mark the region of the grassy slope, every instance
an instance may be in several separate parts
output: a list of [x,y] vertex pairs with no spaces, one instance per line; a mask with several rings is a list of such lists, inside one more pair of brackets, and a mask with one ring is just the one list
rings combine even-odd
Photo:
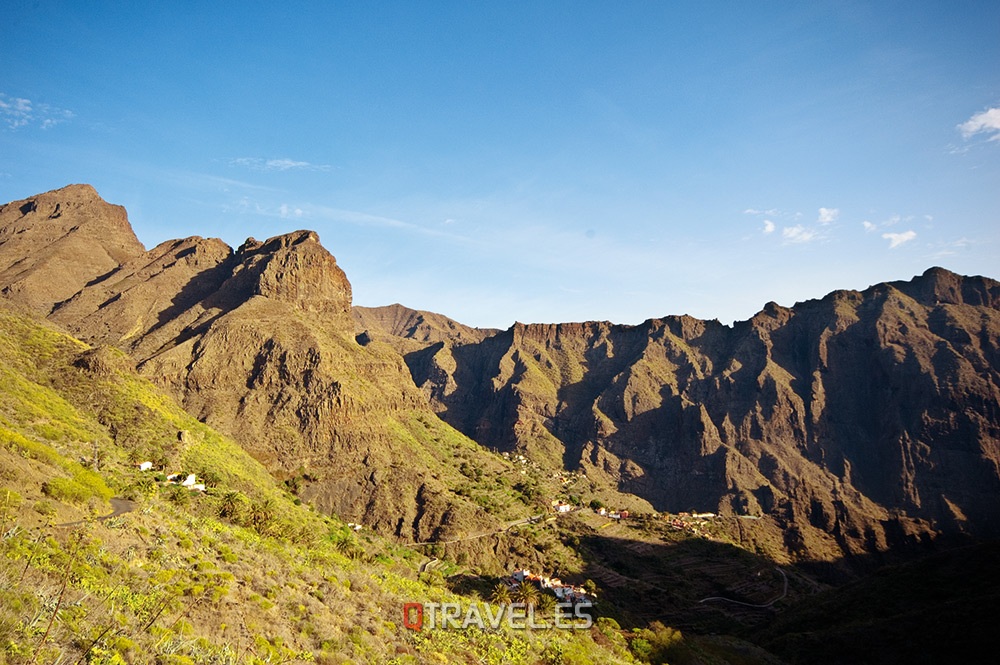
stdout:
[[[33,321],[3,313],[0,322],[0,662],[69,662],[244,663],[300,661],[337,662],[631,662],[622,635],[608,628],[585,631],[436,630],[417,634],[398,625],[403,602],[454,600],[467,604],[476,600],[419,579],[420,554],[350,530],[335,519],[316,514],[275,484],[265,470],[231,441],[199,423],[131,371],[122,356],[113,350],[88,351],[80,342]],[[135,471],[135,461],[155,460],[166,471],[193,472],[210,481],[210,492],[201,496],[154,482],[151,474]],[[138,505],[134,511],[101,523],[86,518],[111,511],[106,499],[113,494],[131,497]],[[75,527],[54,526],[80,519],[86,521]]]

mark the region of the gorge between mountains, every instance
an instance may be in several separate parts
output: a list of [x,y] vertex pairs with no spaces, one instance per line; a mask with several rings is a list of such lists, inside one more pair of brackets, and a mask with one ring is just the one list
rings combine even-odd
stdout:
[[[877,284],[863,291],[839,291],[788,308],[769,302],[753,318],[730,325],[673,315],[630,326],[600,322],[514,325],[505,331],[469,328],[444,316],[398,306],[353,307],[350,281],[313,231],[299,231],[231,248],[219,240],[194,237],[164,242],[147,251],[132,231],[124,209],[107,203],[88,185],[75,185],[0,206],[0,293],[7,307],[51,321],[92,346],[120,349],[134,366],[200,420],[232,437],[280,479],[293,481],[302,500],[403,542],[447,540],[503,525],[499,519],[460,491],[455,449],[471,460],[480,448],[522,456],[552,473],[580,473],[595,493],[645,511],[702,511],[753,519],[755,528],[741,531],[744,544],[782,560],[829,561],[933,543],[1000,537],[1000,282],[932,268],[910,280]],[[503,461],[484,451],[478,468],[487,475]]]

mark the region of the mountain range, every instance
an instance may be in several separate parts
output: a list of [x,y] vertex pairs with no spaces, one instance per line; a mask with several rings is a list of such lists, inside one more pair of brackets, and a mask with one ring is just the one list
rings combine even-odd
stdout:
[[471,328],[443,316],[399,306],[354,307],[349,280],[314,232],[299,231],[231,248],[220,240],[194,237],[164,242],[147,250],[134,234],[123,208],[106,203],[91,186],[74,185],[0,206],[0,294],[11,308],[52,322],[90,345],[114,347],[125,352],[139,372],[176,399],[195,418],[229,436],[318,509],[366,524],[401,543],[459,539],[524,515],[481,481],[523,459],[552,476],[575,474],[578,501],[598,500],[649,512],[708,512],[730,520],[733,538],[780,561],[821,561],[1000,535],[1000,282],[934,268],[908,281],[886,282],[861,291],[840,291],[787,308],[770,302],[753,318],[728,325],[679,315],[650,319],[636,326],[598,322],[514,325],[505,330]]

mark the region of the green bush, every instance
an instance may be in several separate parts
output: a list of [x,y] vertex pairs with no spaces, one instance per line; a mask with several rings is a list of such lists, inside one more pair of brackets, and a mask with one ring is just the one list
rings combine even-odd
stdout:
[[681,632],[665,625],[658,621],[654,621],[647,629],[634,629],[632,638],[629,646],[633,654],[641,660],[653,663],[666,663],[671,654],[683,646],[683,636]]
[[71,479],[59,477],[51,479],[43,484],[42,490],[45,495],[62,502],[79,503],[85,502],[90,496],[88,489]]
[[179,506],[187,506],[191,500],[191,491],[184,487],[179,485],[171,485],[166,492],[168,500]]
[[75,465],[73,478],[57,477],[45,482],[41,488],[45,495],[63,502],[84,503],[95,497],[106,502],[114,493],[109,489],[100,475],[88,469]]
[[55,515],[57,511],[54,505],[50,501],[43,500],[35,502],[33,509],[39,514],[48,517]]
[[0,512],[3,512],[6,508],[12,510],[18,508],[23,501],[22,496],[13,490],[5,489],[0,489]]
[[29,440],[20,434],[0,426],[0,445],[27,458],[32,459],[55,466],[59,466],[62,458],[50,446]]
[[114,493],[106,484],[102,477],[97,473],[89,469],[79,467],[74,473],[73,480],[87,491],[89,495],[106,501],[112,497]]
[[157,485],[153,479],[148,476],[142,476],[129,485],[122,494],[126,499],[136,500],[152,496],[156,493]]

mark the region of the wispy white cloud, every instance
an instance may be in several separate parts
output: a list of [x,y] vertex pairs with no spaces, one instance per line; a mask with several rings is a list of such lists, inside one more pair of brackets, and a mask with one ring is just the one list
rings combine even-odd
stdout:
[[0,93],[0,114],[10,128],[17,128],[28,124],[32,118],[32,104],[30,100],[22,98],[11,98],[4,94]]
[[949,247],[953,247],[956,249],[962,249],[970,245],[974,245],[975,243],[964,236],[963,236],[957,240],[953,240],[948,243],[944,243]]
[[310,215],[322,220],[334,222],[344,222],[360,226],[368,226],[393,228],[411,231],[430,233],[434,232],[413,223],[390,217],[355,211],[319,205],[305,205]]
[[818,211],[818,215],[817,222],[824,225],[833,223],[839,218],[840,210],[836,208],[829,208],[821,207]]
[[957,255],[972,247],[983,244],[982,241],[970,239],[964,236],[956,240],[939,242],[932,246],[937,249],[932,255],[934,259]]
[[881,238],[889,240],[889,249],[894,249],[916,238],[917,235],[915,231],[910,230],[900,233],[883,233]]
[[[913,222],[916,218],[912,215],[903,216],[897,213],[894,213],[884,220],[877,222],[873,222],[865,219],[862,223],[864,230],[869,233],[873,232],[881,228],[893,227],[903,222]],[[927,220],[933,219],[929,214],[922,217]],[[891,234],[894,235],[906,235],[904,234]]]
[[31,125],[36,125],[43,129],[48,129],[54,126],[72,119],[76,115],[71,111],[62,109],[43,103],[36,103],[26,98],[12,97],[0,92],[0,120],[13,130]]
[[[239,214],[249,214],[286,220],[302,220],[312,224],[348,224],[356,226],[391,229],[418,235],[446,238],[463,243],[471,242],[471,238],[437,228],[426,227],[416,223],[386,216],[304,202],[295,204],[273,201],[262,201],[249,196],[245,196],[223,207],[224,212]],[[317,226],[316,230],[323,232],[321,227]]]
[[800,224],[782,229],[782,238],[786,243],[799,244],[804,244],[817,239],[821,236],[818,231],[814,229],[808,229]]
[[279,171],[301,170],[312,171],[329,171],[331,166],[323,164],[315,164],[305,161],[292,160],[287,158],[267,159],[256,157],[241,157],[228,160],[231,166],[243,167],[251,170],[268,172]]
[[993,107],[973,115],[966,121],[957,126],[963,137],[967,140],[979,134],[986,134],[989,141],[1000,141],[1000,107]]
[[790,212],[781,210],[777,208],[763,209],[749,207],[743,210],[744,214],[762,218],[760,230],[762,235],[779,235],[775,233],[780,227],[780,236],[782,244],[804,244],[828,238],[829,233],[826,227],[838,219],[840,212],[838,208],[819,208],[819,215],[816,223],[806,223],[802,212]]
[[151,178],[164,181],[172,185],[202,191],[217,191],[228,193],[244,190],[258,192],[279,193],[278,189],[266,186],[200,172],[164,169],[126,160],[122,162],[121,167],[137,172],[145,173]]

